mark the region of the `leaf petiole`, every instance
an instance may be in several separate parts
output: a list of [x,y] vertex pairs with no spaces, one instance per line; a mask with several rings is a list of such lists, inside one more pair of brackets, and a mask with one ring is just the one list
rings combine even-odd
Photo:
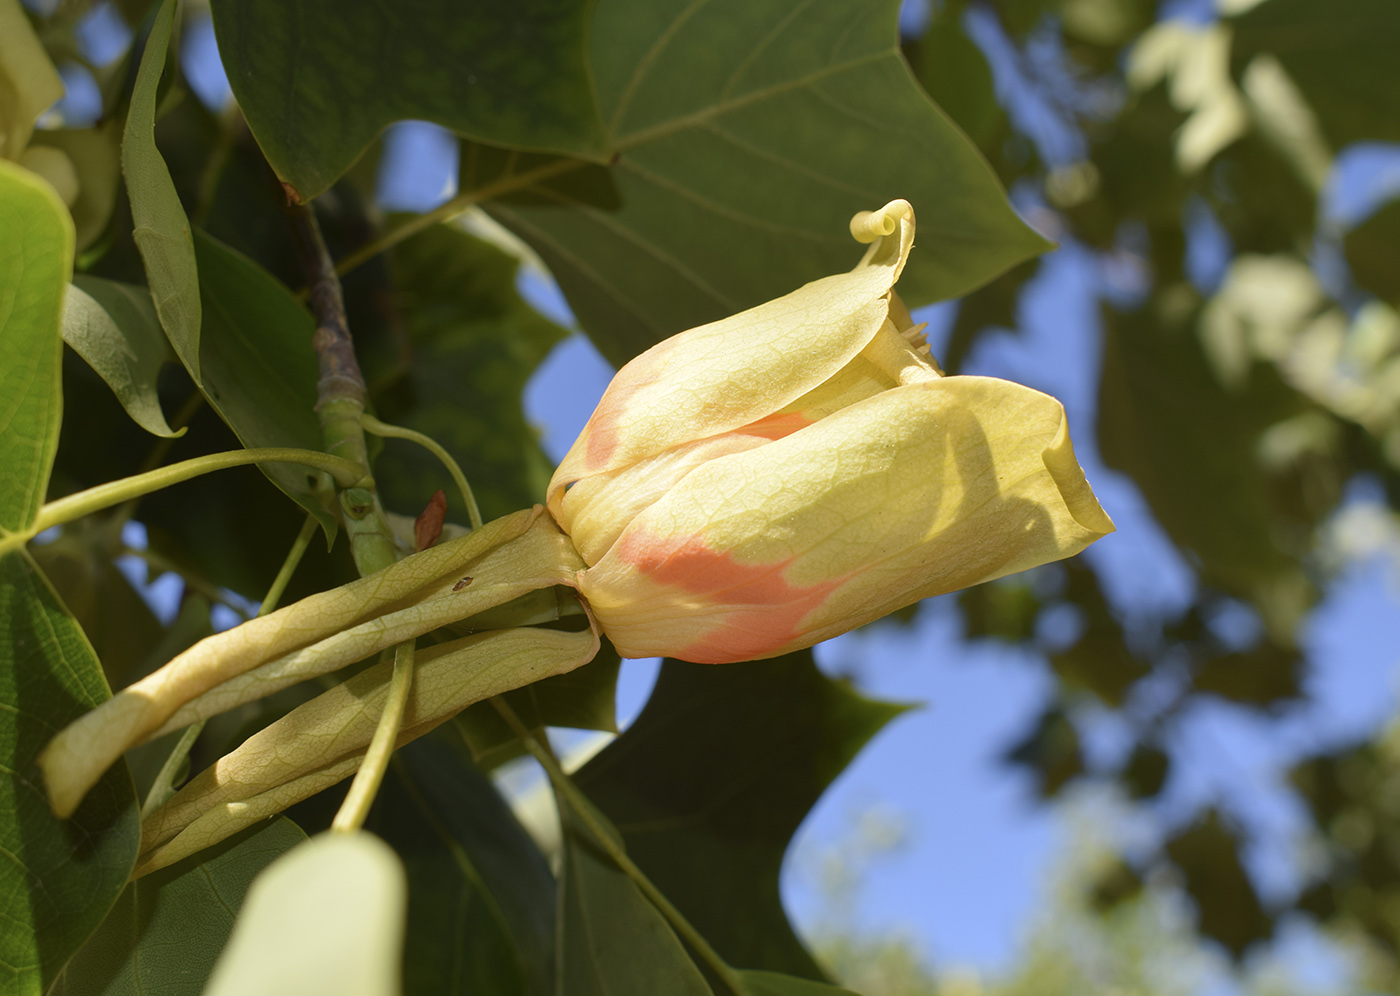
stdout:
[[377,436],[402,439],[414,442],[433,453],[445,466],[462,495],[467,507],[470,522],[472,529],[480,529],[483,521],[471,487],[460,467],[448,451],[429,436],[408,428],[387,424],[364,412],[359,418],[365,430]]

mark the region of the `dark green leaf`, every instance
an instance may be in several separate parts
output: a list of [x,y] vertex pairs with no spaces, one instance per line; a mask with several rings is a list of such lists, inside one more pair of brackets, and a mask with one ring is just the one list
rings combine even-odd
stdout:
[[1233,701],[1251,704],[1274,704],[1286,699],[1296,699],[1301,693],[1302,658],[1297,650],[1266,641],[1249,650],[1213,656],[1204,661],[1195,675],[1194,683],[1197,690],[1216,694]]
[[1271,0],[1254,6],[1234,22],[1232,59],[1240,66],[1264,51],[1276,56],[1304,94],[1330,142],[1337,148],[1361,140],[1400,141],[1400,80],[1394,72],[1395,41],[1400,37],[1400,6],[1390,0],[1350,0],[1342,5],[1322,0]]
[[446,0],[400,0],[392,5],[339,3],[332,0],[219,0],[211,4],[220,52],[233,89],[249,125],[279,176],[305,201],[329,188],[388,123],[407,118],[431,120],[479,141],[603,160],[608,155],[588,79],[584,47],[589,4],[580,0],[495,0],[467,5]]
[[1270,426],[1310,408],[1305,399],[1283,383],[1272,368],[1256,364],[1245,382],[1232,389],[1221,384],[1206,359],[1195,330],[1195,309],[1190,305],[1173,311],[1164,295],[1130,317],[1106,312],[1108,329],[1100,398],[1099,439],[1105,463],[1132,475],[1158,519],[1177,544],[1193,553],[1206,584],[1255,602],[1269,623],[1285,627],[1300,606],[1299,590],[1307,591],[1299,561],[1276,543],[1277,479],[1259,461],[1259,435]]
[[19,531],[31,525],[46,495],[62,418],[60,318],[65,286],[72,268],[74,234],[66,209],[50,186],[34,174],[0,159],[0,283],[0,417],[0,529]]
[[71,960],[49,996],[131,996],[158,991],[166,996],[199,996],[210,973],[233,928],[234,919],[256,874],[307,837],[292,821],[280,817],[243,832],[191,858],[129,884],[97,932]]
[[165,162],[155,144],[154,127],[160,80],[164,69],[177,0],[164,0],[147,39],[129,108],[122,148],[122,165],[134,223],[134,237],[141,254],[156,309],[162,326],[179,357],[196,383],[200,380],[201,303],[196,259],[188,221]]
[[990,140],[1004,132],[1006,115],[997,100],[990,68],[982,51],[966,34],[960,22],[964,9],[963,4],[947,3],[931,17],[928,29],[914,45],[911,60],[920,83],[938,104],[979,147],[986,148]]
[[[584,667],[505,693],[504,698],[528,729],[539,730],[548,726],[616,732],[615,701],[620,659],[610,643],[604,642],[599,654]],[[469,745],[476,763],[488,770],[523,753],[525,749],[488,700],[470,707],[459,716],[458,726]]]
[[[605,854],[600,843],[586,828],[576,810],[562,796],[558,797],[564,831],[562,880],[560,884],[558,991],[573,996],[652,996],[660,992],[672,996],[712,996],[711,989],[665,919],[636,886]],[[612,826],[603,829],[616,840],[621,838]],[[595,821],[607,822],[595,809],[590,810]]]
[[552,168],[546,160],[471,147],[464,153],[462,189],[518,188],[490,202],[488,209],[530,243],[547,261],[584,326],[610,360],[619,364],[666,336],[784,294],[809,280],[851,268],[862,255],[847,229],[851,215],[905,197],[919,214],[919,241],[899,288],[911,306],[963,293],[1048,246],[1013,214],[996,179],[974,147],[919,89],[897,47],[898,0],[869,5],[820,0],[800,5],[723,0],[702,4],[645,0],[599,0],[594,17],[592,63],[601,112],[617,155],[608,167],[553,164],[562,174],[530,181],[531,170]]
[[545,860],[487,777],[473,766],[461,744],[439,734],[411,744],[396,754],[368,826],[398,850],[409,878],[409,904],[405,962],[405,992],[427,994],[488,993],[498,996],[546,996],[554,991],[555,881]]
[[1084,773],[1085,763],[1077,730],[1061,706],[1056,705],[1047,709],[1024,738],[1005,752],[1005,759],[1025,767],[1035,780],[1036,791],[1043,799],[1054,798],[1071,780]]
[[[195,240],[206,320],[200,351],[205,396],[247,448],[281,446],[318,450],[322,448],[322,433],[315,413],[317,366],[311,343],[315,322],[288,289],[255,263],[199,231]],[[271,464],[261,468],[272,482],[319,520],[329,539],[335,536],[336,520],[324,503],[320,475],[292,464]]]
[[623,832],[629,855],[730,964],[821,979],[821,972],[793,932],[782,908],[778,889],[780,866],[790,838],[819,796],[872,736],[904,707],[868,700],[818,672],[808,651],[773,660],[722,667],[666,661],[653,696],[633,726],[577,773],[578,784]]
[[82,633],[25,551],[0,557],[0,711],[6,718],[0,725],[0,849],[6,856],[0,871],[0,989],[15,994],[41,994],[71,956],[97,926],[122,891],[135,860],[140,838],[138,811],[129,773],[121,763],[107,771],[70,819],[62,822],[51,814],[37,763],[38,755],[56,731],[110,695],[94,653]]
[[162,366],[176,358],[160,325],[148,288],[79,274],[65,299],[63,339],[105,380],[132,419],[153,435],[170,437],[182,434],[170,428],[158,402],[157,381]]
[[852,991],[812,980],[773,972],[747,970],[739,973],[744,985],[747,996],[857,996]]
[[1167,853],[1184,875],[1186,890],[1196,904],[1199,931],[1224,945],[1238,958],[1250,944],[1271,937],[1274,922],[1263,908],[1239,857],[1236,837],[1213,808],[1198,822],[1174,838],[1167,846]]
[[1392,304],[1400,304],[1400,201],[1391,201],[1347,234],[1344,243],[1347,261],[1358,284]]
[[[552,469],[521,409],[521,395],[528,378],[554,345],[569,333],[527,306],[513,286],[518,260],[457,228],[438,225],[396,248],[392,262],[398,305],[413,353],[412,362],[401,379],[373,398],[384,420],[423,432],[448,449],[463,467],[487,521],[543,499]],[[389,440],[375,465],[381,493],[389,507],[417,512],[438,487],[447,491],[450,521],[466,523],[465,507],[440,462],[432,454],[411,443]]]

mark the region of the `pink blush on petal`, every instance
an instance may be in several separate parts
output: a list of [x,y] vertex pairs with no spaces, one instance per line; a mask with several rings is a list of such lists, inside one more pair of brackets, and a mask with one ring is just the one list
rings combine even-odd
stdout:
[[707,615],[716,627],[699,639],[672,654],[697,663],[730,663],[774,655],[799,642],[803,632],[802,621],[847,579],[839,578],[804,587],[789,584],[783,571],[790,561],[756,564],[739,563],[730,552],[712,550],[699,536],[655,537],[638,530],[628,530],[610,553],[634,567],[647,581],[712,602],[715,608]]

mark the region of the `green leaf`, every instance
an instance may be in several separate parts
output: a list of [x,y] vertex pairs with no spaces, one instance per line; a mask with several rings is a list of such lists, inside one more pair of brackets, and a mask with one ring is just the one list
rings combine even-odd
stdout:
[[120,182],[120,131],[114,121],[97,127],[82,129],[48,129],[37,132],[32,138],[31,147],[49,147],[62,151],[74,166],[78,182],[78,196],[69,209],[74,220],[77,247],[80,252],[95,243],[106,229],[111,219]]
[[[542,680],[504,694],[504,698],[524,724],[531,730],[558,727],[616,732],[616,686],[621,660],[611,644],[604,640],[598,655],[586,665],[567,673]],[[469,707],[458,717],[458,726],[470,747],[475,763],[488,770],[524,753],[524,747],[490,702],[486,701]]]
[[122,146],[122,165],[134,223],[134,237],[142,258],[160,322],[190,376],[199,384],[201,376],[200,354],[201,314],[199,278],[189,224],[165,161],[155,145],[154,126],[160,80],[165,65],[177,0],[163,0],[145,45],[132,94]]
[[155,436],[174,437],[184,433],[170,429],[159,403],[157,381],[161,368],[176,356],[163,332],[147,287],[79,275],[68,291],[64,304],[63,339],[104,379],[133,420]]
[[857,996],[852,991],[812,980],[773,972],[746,970],[739,973],[744,985],[747,996]]
[[129,884],[97,932],[72,959],[48,996],[113,996],[160,991],[165,996],[198,996],[233,928],[235,916],[254,877],[277,858],[307,838],[293,822],[280,817],[235,836],[198,855]]
[[845,685],[822,676],[806,651],[773,660],[723,667],[667,661],[647,706],[628,730],[577,773],[576,782],[622,831],[629,855],[728,963],[820,979],[822,974],[789,925],[779,897],[779,870],[790,838],[814,803],[870,737],[905,707],[865,699]]
[[[651,996],[660,992],[672,996],[712,996],[711,989],[660,912],[649,902],[631,879],[607,858],[596,838],[584,827],[575,808],[561,795],[557,797],[564,833],[560,896],[558,991],[573,996]],[[605,832],[620,840],[615,828],[605,825]],[[606,824],[606,818],[594,810],[593,818]]]
[[1251,880],[1240,859],[1236,835],[1215,810],[1210,808],[1200,820],[1176,836],[1166,847],[1167,854],[1183,873],[1185,889],[1195,903],[1200,933],[1221,942],[1237,958],[1253,943],[1268,939],[1273,931],[1274,921],[1261,904]]
[[55,732],[110,695],[92,648],[25,551],[0,557],[0,713],[7,717],[0,724],[0,853],[7,855],[0,868],[0,992],[29,995],[43,993],[64,964],[94,930],[123,889],[135,861],[140,837],[138,810],[126,765],[116,765],[103,776],[70,820],[62,821],[51,815],[36,759]]
[[162,640],[165,632],[148,605],[114,563],[110,547],[111,531],[107,524],[89,519],[68,525],[54,541],[33,547],[30,553],[94,648],[109,683],[124,685]]
[[1393,304],[1400,303],[1400,201],[1390,201],[1346,235],[1344,245],[1347,261],[1358,284]]
[[1263,51],[1274,54],[1303,93],[1334,149],[1361,140],[1400,141],[1400,80],[1394,72],[1395,39],[1400,38],[1400,6],[1390,0],[1351,0],[1343,5],[1322,0],[1271,0],[1253,7],[1233,22],[1232,60],[1238,67]]
[[480,993],[546,996],[553,992],[555,881],[546,861],[489,779],[473,766],[461,742],[440,733],[415,742],[397,752],[367,826],[393,846],[403,860],[410,884],[405,962],[405,992],[439,995]]
[[218,0],[211,5],[220,53],[232,87],[252,131],[278,174],[303,202],[327,189],[390,122],[409,118],[430,120],[480,141],[604,160],[608,157],[585,64],[586,0],[497,0],[467,5],[446,0],[399,0],[392,4],[345,4],[327,0]]
[[1203,581],[1209,586],[1255,602],[1271,625],[1293,617],[1302,607],[1296,593],[1307,588],[1299,559],[1278,545],[1275,519],[1283,492],[1279,478],[1260,460],[1259,441],[1264,430],[1311,408],[1306,400],[1282,382],[1272,367],[1255,364],[1242,383],[1230,389],[1219,382],[1195,332],[1197,308],[1170,310],[1161,297],[1131,316],[1104,311],[1107,331],[1099,407],[1099,442],[1105,463],[1132,476],[1171,539],[1194,556]]
[[[505,188],[486,208],[534,247],[553,270],[579,319],[608,358],[618,364],[667,336],[784,294],[805,282],[853,267],[863,253],[847,229],[852,214],[904,197],[918,212],[919,246],[901,279],[900,292],[911,306],[960,295],[1049,245],[1019,221],[979,152],[919,87],[898,49],[898,0],[869,4],[816,0],[796,6],[784,2],[599,0],[592,27],[592,66],[600,107],[616,155],[608,167],[561,163],[468,147],[459,178],[462,190]],[[558,176],[529,179],[540,168],[559,170]]]
[[[384,420],[423,432],[445,447],[458,461],[472,485],[484,518],[489,520],[542,500],[553,467],[539,447],[536,430],[525,420],[520,395],[532,371],[568,332],[529,307],[514,289],[518,260],[497,248],[454,227],[436,226],[398,246],[392,257],[392,272],[403,323],[413,350],[413,362],[398,379],[375,393],[374,401]],[[415,444],[388,440],[374,467],[382,496],[390,507],[417,511],[439,487],[447,492],[450,521],[467,522],[466,509],[438,459]]]
[[229,943],[218,962],[205,992],[210,996],[300,996],[324,993],[340,996],[390,996],[399,992],[406,895],[403,867],[390,848],[370,833],[323,833],[289,852],[264,869],[249,889]]
[[[320,450],[323,445],[321,429],[315,413],[317,362],[311,343],[315,328],[311,315],[283,285],[255,263],[202,232],[195,233],[206,325],[200,348],[205,398],[248,448],[281,446]],[[322,501],[316,475],[290,464],[271,464],[259,468],[280,489],[318,519],[329,540],[335,536],[336,520]]]
[[0,407],[0,529],[17,532],[30,526],[44,500],[56,449],[62,414],[60,318],[64,289],[72,267],[74,236],[70,215],[51,187],[33,173],[0,159],[0,285]]

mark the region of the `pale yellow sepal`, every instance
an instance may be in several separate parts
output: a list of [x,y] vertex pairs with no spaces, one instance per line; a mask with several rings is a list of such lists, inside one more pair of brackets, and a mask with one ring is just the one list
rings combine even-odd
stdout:
[[[134,876],[145,875],[215,843],[245,827],[354,774],[374,733],[393,667],[382,662],[304,704],[255,735],[193,779],[142,823],[142,853]],[[579,667],[591,660],[598,650],[598,637],[591,629],[576,633],[522,627],[479,634],[419,652],[397,747],[410,742],[477,701]]]
[[52,809],[60,818],[70,815],[103,772],[126,750],[180,724],[203,718],[296,682],[370,656],[379,650],[510,599],[531,589],[569,582],[582,561],[539,507],[499,519],[468,535],[419,553],[372,575],[309,598],[200,642],[154,673],[123,690],[58,733],[39,758]]

